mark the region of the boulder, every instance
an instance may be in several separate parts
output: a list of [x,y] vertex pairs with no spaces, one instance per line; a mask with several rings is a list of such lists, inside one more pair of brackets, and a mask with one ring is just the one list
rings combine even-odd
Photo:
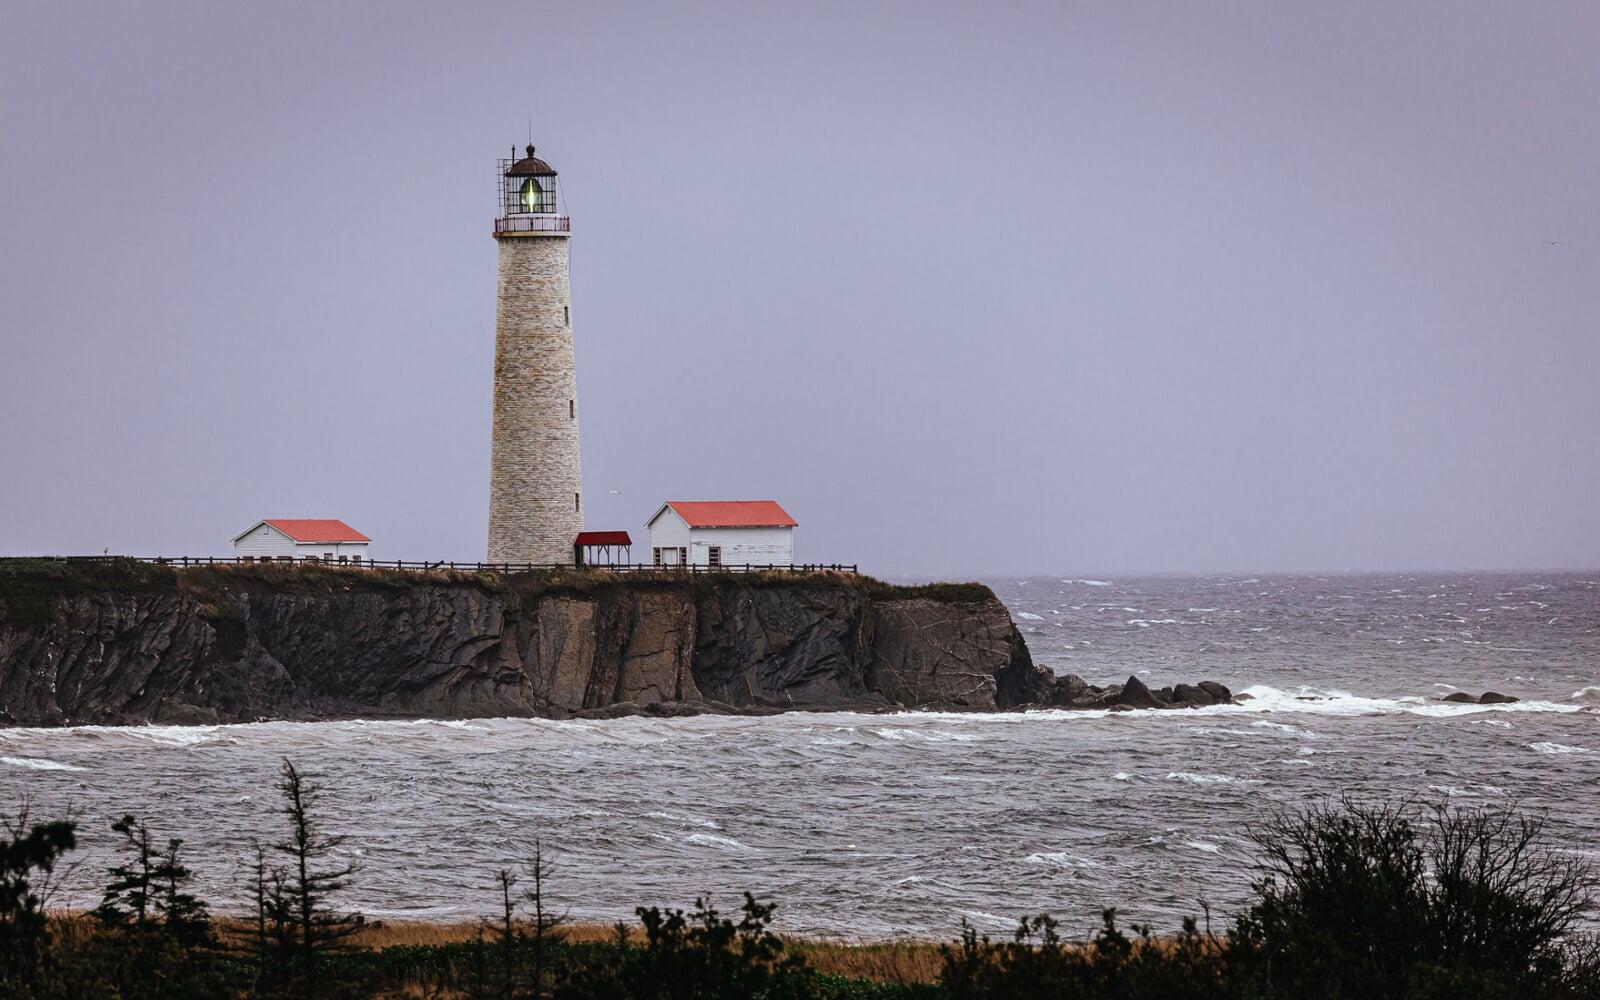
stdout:
[[1478,704],[1505,704],[1514,703],[1520,700],[1516,697],[1503,694],[1496,692],[1490,691],[1484,693],[1478,700]]
[[1445,696],[1441,700],[1446,702],[1459,703],[1478,703],[1478,698],[1466,692],[1457,691]]
[[1201,681],[1197,686],[1210,694],[1216,703],[1223,704],[1230,702],[1233,696],[1229,688],[1215,681]]
[[1201,686],[1185,684],[1178,684],[1173,687],[1171,700],[1174,705],[1188,707],[1200,707],[1215,704],[1217,700],[1210,691]]
[[1069,673],[1056,678],[1050,690],[1048,700],[1051,705],[1060,706],[1076,706],[1097,696],[1095,692],[1079,675]]
[[1106,701],[1107,707],[1116,707],[1149,709],[1165,707],[1154,696],[1147,686],[1135,676],[1130,676],[1115,695]]

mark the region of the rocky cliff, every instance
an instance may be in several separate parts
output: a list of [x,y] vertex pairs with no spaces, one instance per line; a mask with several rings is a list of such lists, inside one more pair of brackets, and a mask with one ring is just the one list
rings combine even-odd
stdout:
[[0,560],[0,726],[369,717],[569,716],[590,714],[918,706],[1006,708],[1038,699],[1041,677],[1007,611],[988,589],[976,584],[901,589],[862,577],[831,575],[618,576],[590,571],[517,575],[417,574],[296,567],[224,567],[178,570],[141,564]]

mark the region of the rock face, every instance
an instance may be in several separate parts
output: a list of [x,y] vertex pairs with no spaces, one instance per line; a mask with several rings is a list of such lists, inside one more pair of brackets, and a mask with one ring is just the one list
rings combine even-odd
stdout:
[[902,589],[852,577],[608,577],[600,574],[407,576],[369,571],[237,567],[178,570],[132,564],[115,567],[28,561],[0,567],[0,725],[164,722],[201,723],[342,717],[568,716],[589,714],[935,705],[995,709],[1039,701],[1040,673],[1003,605],[981,585]]

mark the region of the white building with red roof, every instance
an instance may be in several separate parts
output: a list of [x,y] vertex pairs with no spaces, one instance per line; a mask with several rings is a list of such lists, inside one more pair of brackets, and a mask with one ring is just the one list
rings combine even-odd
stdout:
[[366,560],[371,539],[339,519],[326,518],[304,519],[279,519],[263,519],[233,538],[235,555],[241,558],[265,561],[313,557],[324,561],[358,563]]
[[798,522],[774,500],[747,500],[743,501],[667,501],[645,525],[649,531],[653,564],[660,565],[729,566],[757,565],[772,566],[793,564],[793,534]]

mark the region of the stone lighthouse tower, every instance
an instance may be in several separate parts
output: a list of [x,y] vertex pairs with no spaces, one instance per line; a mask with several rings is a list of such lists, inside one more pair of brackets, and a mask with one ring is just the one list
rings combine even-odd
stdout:
[[576,537],[583,527],[577,399],[568,274],[569,217],[560,213],[556,171],[527,145],[526,156],[500,161],[500,209],[493,233],[499,247],[488,555],[489,562],[572,564]]

